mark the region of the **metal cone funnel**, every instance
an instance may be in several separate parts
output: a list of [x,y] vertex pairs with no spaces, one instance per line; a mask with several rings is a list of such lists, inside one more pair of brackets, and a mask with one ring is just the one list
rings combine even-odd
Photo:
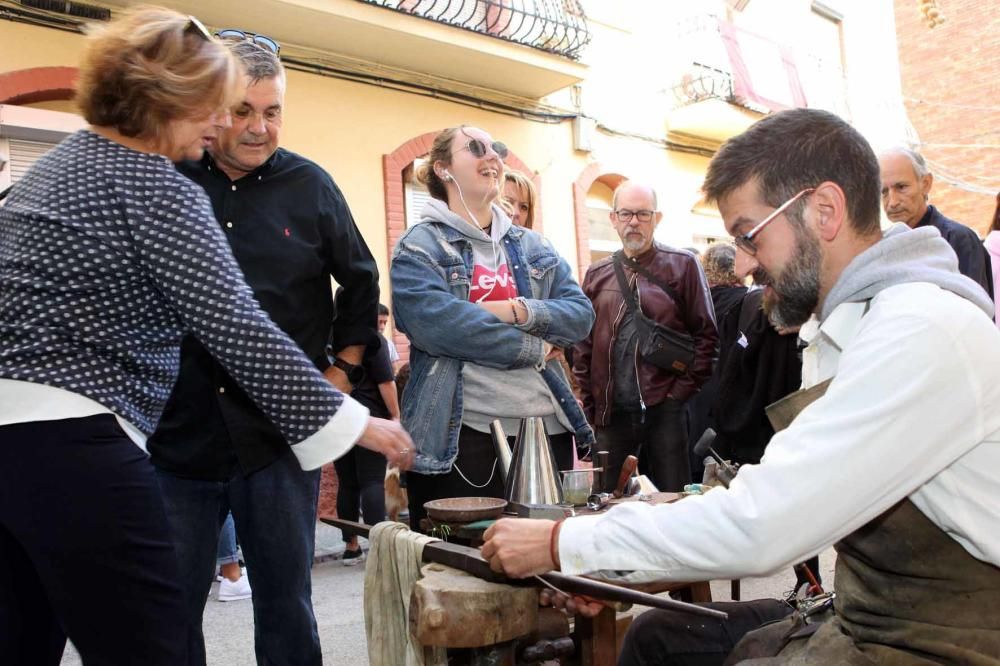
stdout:
[[512,456],[511,466],[505,489],[505,500],[525,505],[558,504],[563,502],[562,490],[556,471],[550,444],[545,433],[543,419],[539,417],[529,417],[522,420]]

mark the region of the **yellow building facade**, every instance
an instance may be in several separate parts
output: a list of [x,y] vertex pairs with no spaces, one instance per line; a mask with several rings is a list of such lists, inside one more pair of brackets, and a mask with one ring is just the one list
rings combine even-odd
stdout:
[[[822,88],[824,105],[858,121],[850,106],[849,55],[866,43],[860,30],[892,31],[892,14],[852,16],[809,0],[706,0],[701,3],[664,3],[647,0],[544,2],[537,0],[221,0],[164,0],[162,4],[196,15],[212,28],[234,27],[266,34],[281,42],[288,78],[282,145],[321,164],[341,187],[363,234],[379,263],[384,301],[389,301],[388,263],[392,247],[407,224],[415,221],[423,192],[411,180],[413,162],[425,155],[436,130],[461,123],[480,126],[512,149],[511,165],[532,175],[540,191],[541,230],[582,277],[590,261],[614,249],[617,241],[607,220],[612,189],[626,177],[654,185],[664,217],[656,236],[669,245],[702,247],[726,236],[716,210],[701,200],[700,187],[709,159],[720,143],[775,108],[809,103],[787,91],[784,84],[798,81],[814,100]],[[85,38],[73,28],[77,18],[33,8],[31,0],[0,0],[0,189],[10,184],[48,143],[83,125],[70,100],[73,72]],[[826,52],[794,56],[782,37],[804,31]],[[114,15],[135,2],[111,1],[69,5]],[[799,66],[793,81],[779,57],[783,54]],[[743,49],[744,71],[731,59],[734,42]],[[779,15],[801,28],[796,33],[773,21]],[[817,70],[816,58],[835,66]]]

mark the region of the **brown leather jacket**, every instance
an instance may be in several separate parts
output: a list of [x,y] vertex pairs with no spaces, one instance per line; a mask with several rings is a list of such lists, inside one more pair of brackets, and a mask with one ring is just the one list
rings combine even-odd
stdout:
[[[647,407],[655,406],[668,398],[685,401],[698,391],[711,374],[717,352],[718,336],[709,288],[699,262],[688,252],[673,249],[654,242],[654,247],[637,257],[637,261],[647,270],[675,289],[683,302],[683,312],[662,288],[625,266],[625,273],[630,285],[638,284],[638,301],[644,315],[675,330],[685,330],[695,337],[695,361],[685,375],[677,376],[637,358],[637,371],[642,398]],[[590,334],[575,347],[573,373],[578,382],[585,415],[593,427],[608,426],[611,416],[613,346],[626,308],[610,256],[590,266],[581,289],[593,302],[596,318]]]

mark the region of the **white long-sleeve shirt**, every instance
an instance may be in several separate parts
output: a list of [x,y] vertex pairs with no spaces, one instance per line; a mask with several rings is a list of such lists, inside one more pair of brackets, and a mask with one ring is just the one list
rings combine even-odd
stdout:
[[624,504],[602,515],[569,519],[560,530],[559,547],[562,570],[570,574],[595,574],[634,581],[655,579],[685,581],[765,575],[822,551],[907,497],[931,520],[977,558],[1000,566],[1000,332],[978,307],[929,283],[912,283],[886,288],[873,299],[867,315],[855,304],[842,304],[827,318],[813,343],[821,356],[818,366],[835,368],[835,378],[824,397],[805,409],[789,428],[774,436],[760,464],[744,466],[728,490],[718,489],[668,505]]

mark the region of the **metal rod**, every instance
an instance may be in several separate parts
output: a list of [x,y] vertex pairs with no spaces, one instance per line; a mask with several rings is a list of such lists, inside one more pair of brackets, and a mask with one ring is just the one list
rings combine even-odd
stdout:
[[[725,612],[643,592],[579,576],[572,576],[553,571],[538,577],[548,586],[565,593],[585,596],[604,601],[617,601],[664,609],[673,610],[722,619],[729,618]],[[434,542],[424,545],[423,560],[454,567],[488,581],[517,586],[533,586],[532,579],[513,579],[492,570],[478,549],[445,542]],[[337,518],[320,518],[322,522],[338,528],[346,535],[368,537],[371,526]]]

